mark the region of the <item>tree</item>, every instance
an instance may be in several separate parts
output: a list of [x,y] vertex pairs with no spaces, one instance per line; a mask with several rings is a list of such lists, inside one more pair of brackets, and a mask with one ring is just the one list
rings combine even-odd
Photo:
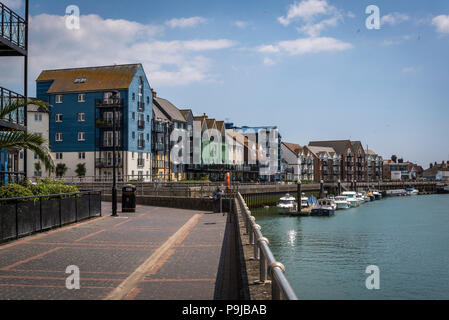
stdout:
[[396,155],[392,155],[391,160],[395,163],[397,163],[397,156]]
[[35,169],[35,175],[37,176],[41,176],[41,171],[42,167],[40,162],[36,162],[34,165]]
[[60,178],[64,176],[68,169],[66,165],[63,163],[59,163],[58,165],[57,163],[56,169],[56,173],[57,177],[61,177]]
[[403,162],[404,164],[404,160],[405,159],[402,158],[398,159],[398,163],[402,164]]
[[84,177],[86,174],[86,165],[85,163],[81,164],[81,163],[77,165],[77,169],[75,171],[78,177]]
[[[0,132],[0,149],[14,148],[30,150],[37,154],[47,170],[52,172],[54,168],[54,162],[48,145],[48,141],[39,135],[14,129],[5,129]],[[18,101],[6,105],[0,112],[0,119],[5,119],[12,113],[19,109],[31,104],[37,105],[46,109],[47,109],[47,105],[45,103],[38,101],[31,101],[25,102]]]

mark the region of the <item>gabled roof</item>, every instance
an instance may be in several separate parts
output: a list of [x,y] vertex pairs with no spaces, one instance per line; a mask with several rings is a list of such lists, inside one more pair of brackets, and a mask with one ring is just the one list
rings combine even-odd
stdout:
[[[111,90],[128,89],[141,64],[129,64],[127,65],[121,65],[94,67],[51,70],[43,70],[36,81],[53,81],[53,82],[48,91],[49,94],[72,92],[97,91]],[[83,77],[87,81],[75,83],[75,79],[82,79]]]
[[217,130],[221,132],[222,132],[222,131],[225,127],[225,122],[223,121],[216,121]]
[[341,155],[342,154],[343,154],[348,147],[352,147],[351,141],[349,140],[332,140],[330,141],[314,141],[309,143],[309,146],[325,147],[329,147],[334,149],[334,151]]
[[214,125],[215,123],[216,125],[216,123],[215,119],[206,119],[206,124],[208,129],[213,129]]
[[308,146],[309,151],[316,155],[317,156],[320,154],[328,154],[328,156],[332,156],[335,154],[335,150],[334,149],[330,147],[312,146]]
[[155,97],[153,98],[154,104],[155,106],[159,108],[163,112],[164,112],[171,121],[186,122],[185,118],[182,114],[179,109],[174,106],[171,102],[165,99],[159,97]]
[[300,153],[303,149],[299,144],[290,143],[286,142],[282,142],[282,144],[286,147],[293,153],[298,157]]
[[186,121],[187,121],[190,114],[192,114],[192,118],[193,117],[193,113],[191,109],[184,109],[179,111],[181,112],[181,113],[184,117]]

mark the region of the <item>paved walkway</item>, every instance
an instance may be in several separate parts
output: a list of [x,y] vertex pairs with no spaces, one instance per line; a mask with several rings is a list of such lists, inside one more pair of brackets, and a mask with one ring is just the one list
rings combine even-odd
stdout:
[[[111,205],[103,202],[103,217],[19,240],[11,243],[0,245],[0,299],[133,299],[154,299],[175,300],[198,299],[209,300],[213,299],[226,223],[226,217],[220,214],[174,209],[138,206],[136,213],[121,213],[119,218],[110,217]],[[66,267],[75,264],[80,270],[80,290],[70,290],[66,289]]]

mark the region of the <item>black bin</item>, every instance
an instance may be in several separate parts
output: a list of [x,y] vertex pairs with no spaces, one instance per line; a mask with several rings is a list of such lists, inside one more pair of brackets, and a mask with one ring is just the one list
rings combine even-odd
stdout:
[[136,186],[132,185],[125,185],[122,190],[122,212],[135,212],[136,210]]

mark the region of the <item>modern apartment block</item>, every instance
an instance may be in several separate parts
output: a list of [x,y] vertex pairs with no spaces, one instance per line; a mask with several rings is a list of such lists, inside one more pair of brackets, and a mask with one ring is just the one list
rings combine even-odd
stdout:
[[[28,0],[24,1],[24,12],[23,16],[7,7],[3,2],[0,2],[0,56],[5,57],[23,57],[23,94],[18,93],[3,87],[0,83],[0,108],[2,109],[12,103],[26,101],[28,96],[28,88],[27,84],[28,80],[28,11],[29,5]],[[11,183],[18,182],[24,179],[26,175],[25,171],[27,151],[11,148],[7,150],[0,150],[0,185]],[[15,112],[10,114],[7,118],[0,119],[0,131],[17,130],[25,131],[27,126],[26,111],[26,107],[20,109]]]
[[116,148],[116,164],[119,182],[126,176],[130,179],[139,180],[151,180],[152,168],[151,150],[152,146],[151,131],[153,116],[153,99],[150,85],[141,64],[119,65],[42,71],[37,80],[36,97],[51,104],[50,123],[50,147],[54,156],[56,164],[65,164],[68,169],[66,176],[76,176],[76,169],[79,164],[85,164],[86,176],[93,176],[97,179],[112,179],[114,143]]

